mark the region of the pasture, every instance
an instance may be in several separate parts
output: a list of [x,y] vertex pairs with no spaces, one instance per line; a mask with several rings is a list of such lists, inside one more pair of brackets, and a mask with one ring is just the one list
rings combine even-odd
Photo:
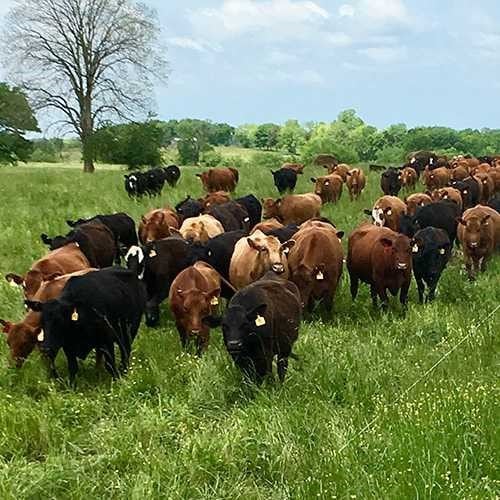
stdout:
[[[388,313],[372,309],[368,288],[362,284],[356,303],[351,302],[347,271],[343,277],[330,321],[314,316],[303,323],[295,350],[300,359],[291,361],[285,385],[267,383],[258,388],[244,382],[225,351],[219,330],[213,331],[208,351],[201,359],[182,352],[177,332],[164,303],[160,329],[142,327],[134,345],[130,372],[114,384],[106,373],[96,372],[93,358],[82,364],[75,391],[63,382],[49,380],[38,353],[34,353],[20,370],[9,367],[6,342],[0,343],[0,498],[152,498],[191,499],[384,498],[498,498],[500,487],[499,388],[498,384],[500,313],[489,315],[500,302],[500,261],[498,254],[475,283],[468,282],[457,250],[441,279],[435,303],[419,306],[413,281],[408,310],[405,315],[393,298]],[[202,195],[201,183],[194,175],[199,169],[184,167],[177,189],[165,187],[161,198],[130,201],[123,188],[123,171],[98,168],[94,175],[84,175],[78,169],[21,167],[0,169],[0,317],[18,321],[24,314],[21,290],[11,287],[2,277],[9,272],[23,272],[46,251],[38,235],[66,233],[65,219],[126,210],[137,221],[148,208],[174,204],[187,195]],[[350,202],[345,190],[338,205],[328,205],[321,211],[346,233],[344,249],[349,232],[367,217],[363,213],[380,195],[379,174],[369,173],[367,188],[358,201]],[[248,167],[242,168],[236,195],[277,196],[269,171]],[[324,170],[309,166],[299,180],[296,193],[311,191],[310,177]],[[470,336],[406,395],[405,391],[469,332]],[[66,363],[61,354],[57,361],[61,373],[66,376]]]

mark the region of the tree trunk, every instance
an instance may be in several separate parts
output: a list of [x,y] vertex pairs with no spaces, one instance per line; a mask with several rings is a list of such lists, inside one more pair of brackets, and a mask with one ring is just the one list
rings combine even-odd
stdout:
[[82,108],[81,125],[82,132],[81,134],[82,150],[84,166],[83,171],[86,173],[92,173],[95,171],[94,162],[93,133],[92,107],[92,102],[90,97],[86,96],[84,99],[84,103]]
[[93,149],[91,143],[91,136],[82,137],[82,149],[84,166],[83,167],[83,173],[94,173],[95,169],[93,158],[94,158]]

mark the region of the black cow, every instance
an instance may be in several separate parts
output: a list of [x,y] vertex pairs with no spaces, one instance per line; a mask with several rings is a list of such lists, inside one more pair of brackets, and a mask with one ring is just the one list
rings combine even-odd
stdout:
[[218,205],[211,205],[204,213],[211,215],[218,220],[223,226],[225,231],[234,231],[242,229],[248,231],[249,229],[250,218],[247,210],[242,205],[232,199],[231,201]]
[[125,258],[128,268],[134,271],[145,284],[147,293],[146,314],[146,325],[151,326],[157,326],[160,318],[159,306],[168,296],[171,284],[178,274],[193,263],[193,252],[191,244],[181,238],[170,237],[149,243],[143,247],[132,247]]
[[463,203],[463,209],[464,211],[477,205],[481,196],[481,188],[479,184],[475,179],[471,177],[467,177],[462,181],[452,180],[450,183],[451,186],[459,190],[461,194]]
[[176,205],[175,209],[178,215],[180,215],[183,220],[193,217],[197,217],[203,213],[203,204],[199,201],[195,199],[191,198],[191,196],[187,196],[187,197]]
[[130,197],[141,197],[148,193],[148,180],[146,176],[142,173],[137,171],[124,176],[125,182],[125,189]]
[[[254,378],[260,383],[265,376],[272,375],[272,368],[273,358],[277,356],[277,368],[280,381],[284,380],[288,364],[288,359],[292,354],[293,345],[297,338],[301,317],[301,308],[300,293],[296,285],[289,281],[280,279],[271,279],[266,276],[261,279],[237,292],[231,300],[222,319],[222,326],[224,341],[227,349],[235,364],[247,375]],[[211,327],[221,323],[220,319],[209,317],[205,320]]]
[[49,247],[51,251],[71,243],[77,243],[83,253],[87,258],[91,266],[95,268],[103,268],[112,266],[114,262],[120,260],[119,254],[119,250],[115,236],[111,230],[105,225],[100,222],[96,221],[80,225],[73,229],[65,236],[56,236],[52,238],[48,237],[45,233],[41,234],[41,241]]
[[399,170],[395,168],[391,167],[384,171],[381,176],[380,185],[382,190],[385,195],[397,196],[402,187],[401,180],[399,176],[400,174]]
[[235,201],[247,210],[250,219],[249,223],[249,227],[253,227],[261,221],[262,215],[262,206],[260,202],[252,193],[243,197],[238,198],[233,201]]
[[457,231],[457,219],[461,213],[459,206],[451,200],[441,200],[418,208],[414,216],[402,215],[400,218],[400,232],[412,238],[418,230],[423,229],[430,226],[442,229],[448,234],[451,244],[455,243]]
[[427,227],[416,232],[412,241],[412,251],[413,269],[418,289],[419,302],[423,304],[424,300],[425,283],[429,290],[427,301],[432,301],[435,297],[435,291],[442,273],[451,257],[452,247],[448,234],[444,230],[433,227]]
[[116,213],[114,214],[100,214],[88,219],[68,220],[65,222],[72,228],[88,223],[99,222],[103,224],[111,230],[115,237],[117,244],[119,247],[121,255],[125,255],[128,250],[131,246],[138,245],[138,239],[134,220],[125,213]]
[[265,234],[269,234],[268,235],[277,237],[282,244],[289,240],[292,239],[295,234],[299,229],[299,225],[291,224],[286,226],[276,229],[270,231]]
[[120,368],[123,373],[127,369],[132,345],[140,325],[146,299],[144,287],[133,272],[120,268],[108,268],[71,278],[58,298],[45,303],[27,301],[26,305],[32,310],[41,312],[42,338],[39,337],[41,351],[47,355],[50,361],[52,374],[57,377],[54,360],[62,347],[67,358],[70,381],[73,385],[78,369],[78,359],[84,360],[93,349],[104,358],[105,367],[114,378],[120,376],[115,364],[115,343],[120,350],[121,358]]
[[426,151],[420,151],[413,154],[409,159],[407,166],[414,168],[419,176],[422,173],[426,166],[429,166],[430,171],[436,167],[438,158],[436,154]]
[[297,173],[290,169],[282,168],[276,171],[271,171],[274,179],[274,183],[276,187],[280,194],[287,192],[293,192],[295,189],[297,181]]
[[147,191],[150,196],[160,195],[164,186],[166,176],[163,168],[157,167],[147,171],[143,175],[147,176]]
[[170,165],[164,168],[163,167],[164,175],[164,179],[170,187],[175,187],[181,175],[181,171],[177,165]]
[[497,194],[497,195],[489,200],[487,205],[495,210],[499,213],[500,213],[500,195]]

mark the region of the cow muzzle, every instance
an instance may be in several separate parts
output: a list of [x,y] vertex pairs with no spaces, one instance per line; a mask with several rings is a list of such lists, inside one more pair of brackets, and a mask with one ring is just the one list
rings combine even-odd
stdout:
[[285,269],[283,264],[273,264],[272,267],[273,272],[280,274],[284,273]]
[[478,247],[478,243],[476,242],[470,242],[469,245],[471,248],[476,248]]
[[396,266],[398,270],[404,270],[408,269],[408,265],[407,263],[403,263],[401,262],[396,264],[398,265]]

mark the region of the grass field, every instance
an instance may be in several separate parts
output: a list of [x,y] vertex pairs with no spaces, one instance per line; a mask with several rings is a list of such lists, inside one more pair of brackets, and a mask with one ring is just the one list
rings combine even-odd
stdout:
[[[214,330],[208,352],[200,359],[181,352],[177,333],[165,307],[160,329],[142,328],[134,347],[130,373],[114,384],[105,373],[96,373],[93,358],[82,364],[75,391],[63,383],[49,380],[36,352],[20,371],[9,367],[5,342],[0,344],[0,498],[88,498],[251,499],[374,498],[379,499],[498,498],[500,493],[499,374],[500,311],[475,328],[500,302],[500,259],[496,255],[487,272],[473,284],[467,280],[457,255],[443,275],[435,303],[423,306],[416,304],[416,288],[413,282],[406,316],[394,302],[388,314],[372,310],[366,286],[354,305],[348,295],[348,278],[345,272],[331,321],[304,321],[295,350],[301,361],[292,361],[284,386],[269,383],[259,388],[244,384],[223,348],[220,331]],[[99,169],[94,175],[83,175],[78,169],[27,167],[0,169],[0,273],[23,272],[46,250],[39,240],[39,233],[58,234],[66,230],[65,219],[124,210],[137,219],[148,208],[177,202],[187,194],[201,195],[201,188],[192,168],[186,168],[177,189],[166,188],[161,199],[133,202],[124,194],[121,171]],[[345,192],[339,205],[326,207],[323,213],[348,233],[365,217],[361,213],[379,196],[378,175],[370,175],[368,188],[359,201],[350,204]],[[270,173],[249,168],[243,168],[237,194],[275,195]],[[24,314],[20,290],[10,287],[0,276],[0,318],[20,320]],[[470,331],[470,337],[406,395],[399,396]],[[297,192],[310,191],[309,177],[319,170],[310,169],[301,177]],[[65,358],[59,357],[60,372],[66,374]]]

